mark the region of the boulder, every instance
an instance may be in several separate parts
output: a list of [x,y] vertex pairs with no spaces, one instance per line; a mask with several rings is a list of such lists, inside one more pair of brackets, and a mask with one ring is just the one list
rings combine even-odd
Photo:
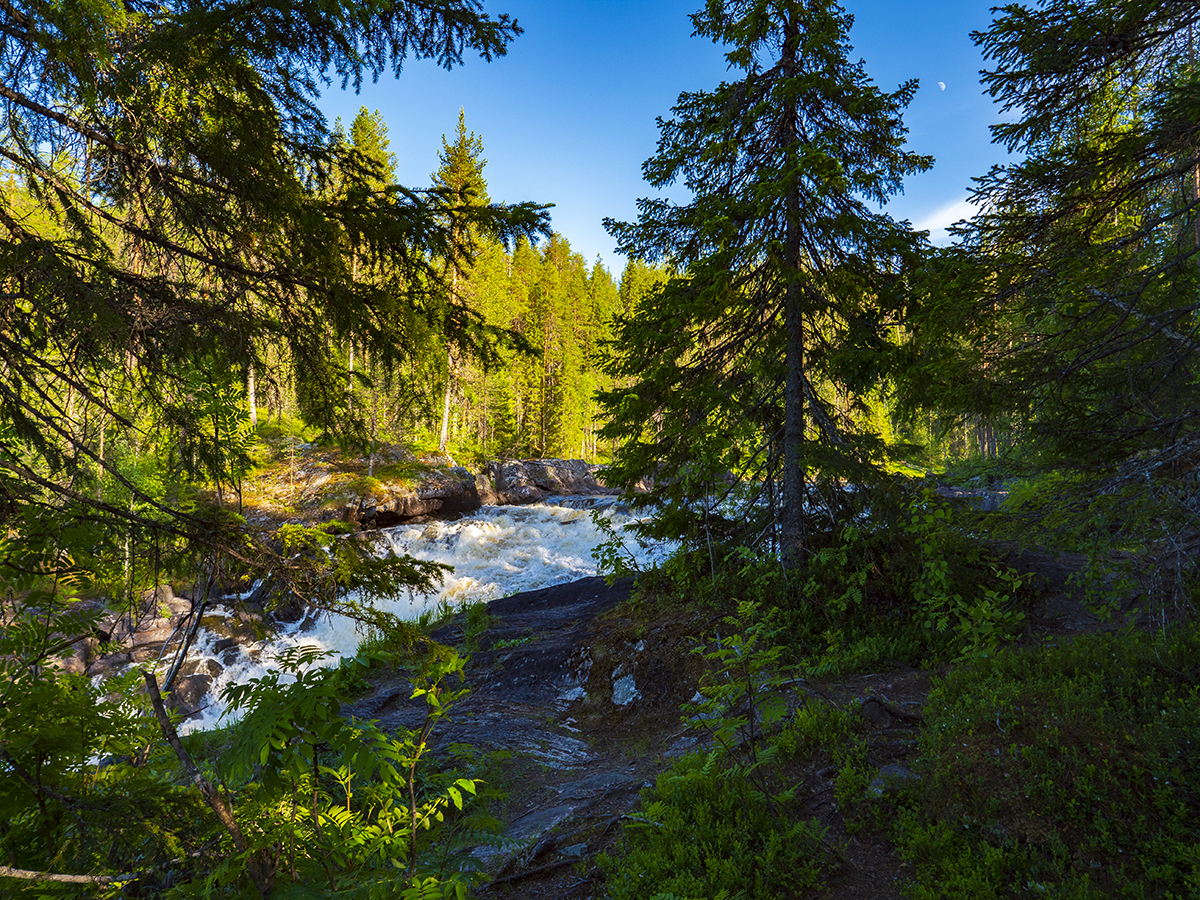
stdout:
[[213,681],[212,675],[198,673],[179,679],[165,702],[168,707],[177,711],[186,718],[194,717],[205,707],[205,700]]
[[487,495],[493,504],[521,505],[540,501],[551,495],[593,495],[613,493],[596,477],[599,467],[580,460],[531,459],[522,461],[506,460],[489,462],[477,480],[485,484],[486,490],[480,491],[481,497]]
[[[452,465],[446,468],[430,470],[422,474],[415,484],[405,483],[384,484],[383,495],[360,499],[347,508],[344,518],[364,528],[382,528],[394,526],[410,520],[430,516],[452,516],[477,510],[482,505],[475,475],[463,467]],[[421,461],[428,463],[428,458]]]

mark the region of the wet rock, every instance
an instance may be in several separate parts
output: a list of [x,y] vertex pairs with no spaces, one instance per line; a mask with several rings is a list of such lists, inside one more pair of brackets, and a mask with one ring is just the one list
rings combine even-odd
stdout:
[[634,771],[630,766],[622,769],[608,770],[557,786],[553,789],[563,800],[588,800],[609,794],[615,791],[623,791],[628,789],[634,776]]
[[177,711],[187,719],[196,715],[204,708],[207,693],[213,682],[213,676],[206,674],[194,674],[178,680],[166,701],[167,706]]
[[253,620],[245,621],[238,618],[215,615],[208,615],[203,618],[201,623],[211,634],[221,636],[218,644],[225,640],[230,640],[238,644],[252,644],[263,638],[264,627],[261,623]]
[[598,467],[581,460],[530,459],[518,461],[508,460],[491,462],[483,469],[489,496],[495,496],[495,503],[518,505],[541,501],[551,495],[607,494],[612,492],[597,478]]
[[449,516],[476,511],[482,505],[475,476],[464,468],[455,465],[448,457],[423,459],[427,465],[448,461],[452,464],[443,469],[432,469],[422,473],[414,484],[407,481],[386,483],[382,487],[383,495],[358,499],[349,505],[343,517],[365,528],[386,528],[429,515]]
[[224,668],[217,660],[210,658],[192,659],[183,663],[180,668],[180,675],[185,678],[196,674],[205,675],[213,679],[223,672]]

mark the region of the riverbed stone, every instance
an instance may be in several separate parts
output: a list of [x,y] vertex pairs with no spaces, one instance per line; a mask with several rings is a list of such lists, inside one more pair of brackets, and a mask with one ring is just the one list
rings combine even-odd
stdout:
[[177,711],[186,718],[198,715],[205,705],[207,694],[213,682],[213,676],[206,674],[193,674],[178,680],[166,701],[167,706]]

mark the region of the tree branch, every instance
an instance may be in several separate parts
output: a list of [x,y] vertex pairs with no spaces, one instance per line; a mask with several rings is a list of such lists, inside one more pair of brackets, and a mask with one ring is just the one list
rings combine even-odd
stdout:
[[175,753],[184,769],[231,838],[238,853],[246,854],[247,870],[260,894],[266,900],[274,886],[274,872],[258,851],[248,852],[249,845],[232,812],[213,785],[203,775],[182,744],[165,708],[154,673],[143,669],[143,675],[151,703],[163,735]]
[[110,876],[73,875],[26,870],[0,865],[0,877],[71,884],[89,884],[104,885],[131,880],[149,873],[132,873]]

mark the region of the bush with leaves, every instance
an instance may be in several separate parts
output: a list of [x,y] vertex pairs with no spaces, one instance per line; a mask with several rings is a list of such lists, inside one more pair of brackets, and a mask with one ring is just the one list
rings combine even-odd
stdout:
[[103,896],[114,895],[133,880],[162,887],[195,873],[212,861],[209,843],[213,829],[201,813],[200,798],[176,783],[174,760],[163,753],[135,673],[111,678],[101,685],[81,674],[64,671],[62,662],[82,639],[95,633],[102,611],[78,598],[82,577],[56,540],[26,535],[20,540],[0,539],[0,705],[0,860],[12,869],[1,872],[0,892],[27,891],[39,896],[73,895],[80,889],[67,879],[86,882]]
[[347,660],[334,669],[313,666],[324,654],[311,648],[285,652],[276,670],[259,679],[226,687],[225,696],[231,709],[245,712],[230,756],[219,766],[227,782],[238,787],[236,813],[250,844],[244,852],[232,853],[202,883],[205,893],[237,879],[252,858],[274,860],[277,891],[284,895],[358,898],[399,897],[408,900],[466,896],[469,880],[435,844],[452,839],[447,823],[476,791],[476,779],[430,772],[428,758],[430,733],[464,691],[449,689],[448,680],[461,672],[463,660],[450,650],[427,654],[411,695],[424,701],[427,715],[419,730],[388,735],[375,724],[342,716],[339,705],[354,681],[360,681],[372,661],[364,658]]
[[920,803],[904,815],[897,829],[903,856],[917,868],[911,898],[1030,896],[1053,898],[1163,898],[1196,896],[1200,890],[1200,859],[1195,830],[1200,801],[1200,631],[1191,625],[1167,637],[1132,632],[1083,636],[1064,646],[1001,651],[994,659],[967,661],[936,685],[925,707],[921,747],[925,776],[917,793]]
[[[735,614],[724,618],[714,645],[696,648],[711,666],[687,722],[713,739],[713,750],[690,755],[659,776],[655,787],[643,793],[642,812],[629,818],[617,856],[601,856],[613,900],[650,896],[689,898],[729,897],[764,898],[796,896],[819,885],[831,865],[824,828],[815,821],[797,818],[797,794],[783,766],[790,752],[781,757],[771,733],[778,733],[789,713],[779,661],[782,653],[773,611],[761,616],[757,602],[743,601]],[[787,750],[796,750],[794,738]]]

